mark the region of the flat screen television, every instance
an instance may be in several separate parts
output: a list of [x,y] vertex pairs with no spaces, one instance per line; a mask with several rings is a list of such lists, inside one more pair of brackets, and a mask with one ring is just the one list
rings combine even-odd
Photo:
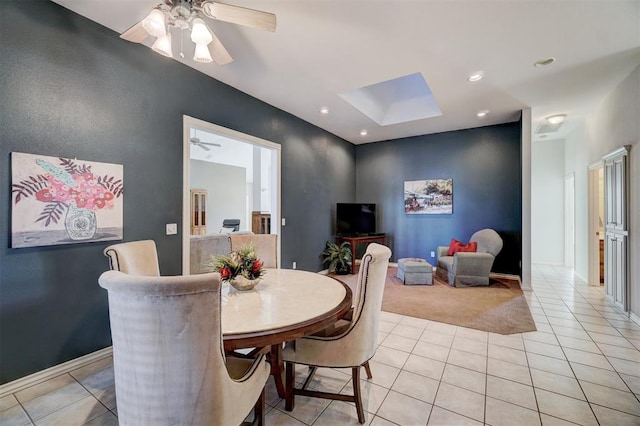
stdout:
[[376,219],[375,214],[376,208],[376,204],[370,203],[337,203],[336,216],[336,231],[337,235],[347,236],[367,234],[374,234],[376,231]]

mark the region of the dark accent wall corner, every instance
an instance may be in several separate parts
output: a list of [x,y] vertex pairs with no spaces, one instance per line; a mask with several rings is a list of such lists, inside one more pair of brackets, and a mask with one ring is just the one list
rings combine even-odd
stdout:
[[164,236],[165,223],[182,223],[182,127],[184,114],[281,144],[282,148],[282,216],[288,220],[282,230],[282,264],[315,271],[321,269],[319,256],[325,241],[333,238],[331,211],[336,202],[355,199],[355,147],[348,142],[179,63],[157,55],[146,47],[124,41],[114,32],[49,1],[2,0],[0,4],[0,198],[0,338],[0,383],[4,383],[111,345],[106,292],[97,285],[97,278],[109,265],[102,253],[107,243],[95,243],[22,249],[10,249],[11,180],[10,155],[13,151],[123,164],[125,177],[124,218],[124,240],[153,239],[157,244],[162,275],[181,274],[181,235]]
[[[504,248],[496,259],[493,271],[520,275],[522,206],[521,145],[520,122],[507,124],[414,137],[356,146],[356,193],[358,202],[376,202],[378,212],[378,231],[387,233],[395,259],[407,257],[422,257],[434,264],[436,259],[430,257],[430,251],[436,251],[437,246],[448,246],[452,237],[466,242],[475,231],[484,228],[494,228],[504,240]],[[453,178],[453,215],[409,215],[404,213],[404,181]]]

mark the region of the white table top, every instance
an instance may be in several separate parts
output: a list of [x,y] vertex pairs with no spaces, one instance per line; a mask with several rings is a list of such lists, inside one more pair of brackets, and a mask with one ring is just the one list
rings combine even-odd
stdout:
[[262,277],[262,281],[251,291],[239,291],[231,287],[228,283],[224,283],[222,289],[222,330],[224,335],[275,330],[312,320],[336,308],[344,299],[347,293],[343,284],[329,277],[320,274],[299,270],[277,269],[267,269],[266,274]]

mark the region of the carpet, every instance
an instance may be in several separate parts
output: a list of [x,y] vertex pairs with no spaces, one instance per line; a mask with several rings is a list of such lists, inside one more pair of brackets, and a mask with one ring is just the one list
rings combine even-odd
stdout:
[[[405,286],[396,276],[396,267],[389,267],[386,280],[382,307],[383,311],[431,320],[501,334],[509,334],[536,331],[535,323],[530,312],[527,302],[517,280],[502,278],[492,278],[489,286],[460,288],[452,287],[434,277],[434,285]],[[357,275],[337,276],[335,278],[355,289]]]

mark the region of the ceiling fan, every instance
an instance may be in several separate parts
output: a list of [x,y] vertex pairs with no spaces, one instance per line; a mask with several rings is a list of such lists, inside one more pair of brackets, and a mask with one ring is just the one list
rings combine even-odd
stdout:
[[203,149],[206,151],[208,151],[211,149],[207,146],[221,147],[221,144],[217,143],[204,142],[202,141],[197,136],[195,137],[191,137],[190,139],[190,143]]
[[[194,57],[194,61],[207,63],[215,60],[220,66],[234,61],[231,56],[215,34],[209,29],[203,18],[204,17],[263,30],[274,32],[276,28],[276,16],[272,13],[255,10],[207,0],[163,0],[163,3],[158,4],[145,18],[121,34],[121,38],[136,43],[141,43],[150,36],[157,37],[151,48],[164,56],[173,57],[171,41],[171,29],[176,28],[181,30],[181,37],[184,30],[191,30],[190,35],[191,39],[196,45]],[[184,57],[181,44],[180,58]]]

